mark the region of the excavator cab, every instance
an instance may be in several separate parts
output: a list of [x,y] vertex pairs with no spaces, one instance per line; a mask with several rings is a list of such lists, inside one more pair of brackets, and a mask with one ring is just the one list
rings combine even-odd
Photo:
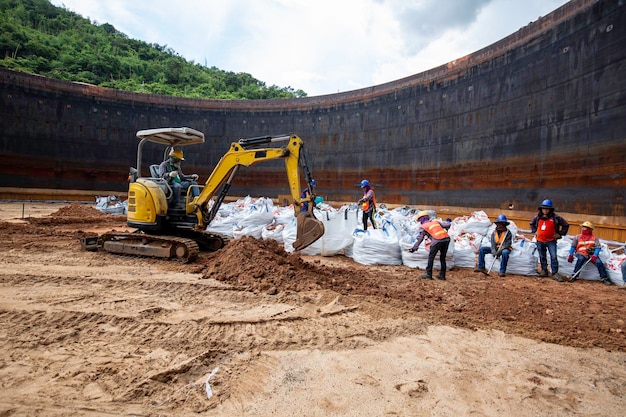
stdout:
[[[226,243],[227,237],[206,231],[207,227],[215,217],[230,188],[239,167],[277,159],[284,159],[288,182],[293,199],[294,215],[297,220],[296,239],[293,244],[294,251],[304,249],[319,239],[324,233],[323,223],[315,218],[312,210],[315,203],[315,184],[302,151],[303,141],[295,135],[267,136],[240,140],[232,143],[230,149],[220,160],[204,185],[199,185],[199,196],[190,199],[189,192],[182,198],[184,205],[174,207],[168,204],[173,191],[165,179],[159,178],[154,166],[142,167],[143,147],[149,142],[165,145],[164,161],[172,148],[180,149],[185,146],[204,143],[204,133],[187,127],[150,129],[137,132],[137,137],[141,139],[138,147],[136,168],[130,168],[127,219],[128,226],[138,229],[141,234],[107,234],[99,238],[98,245],[111,252],[167,258],[174,257],[185,262],[193,258],[199,249],[218,250]],[[300,171],[305,174],[310,193],[303,197],[300,191]],[[284,146],[270,146],[284,141]],[[143,171],[150,171],[147,177],[143,175]],[[308,204],[306,212],[300,209]]]

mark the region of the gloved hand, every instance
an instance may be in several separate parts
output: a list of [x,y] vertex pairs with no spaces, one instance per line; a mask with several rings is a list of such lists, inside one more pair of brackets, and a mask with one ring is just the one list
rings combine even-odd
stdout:
[[596,255],[593,255],[592,257],[591,255],[590,262],[595,264],[598,258]]
[[498,260],[501,257],[502,253],[502,249],[498,249],[500,250],[497,250],[495,255]]
[[574,256],[571,254],[570,254],[567,259],[568,264],[569,263],[572,263],[574,259]]
[[408,248],[408,252],[413,253],[415,252],[415,249],[414,248],[410,248],[409,250]]
[[197,181],[199,177],[197,173],[196,175],[195,173],[191,175],[191,179],[195,181]]
[[452,221],[451,218],[446,218],[446,222],[451,222]]
[[178,176],[178,172],[176,171],[171,171],[169,174],[170,177],[173,178]]

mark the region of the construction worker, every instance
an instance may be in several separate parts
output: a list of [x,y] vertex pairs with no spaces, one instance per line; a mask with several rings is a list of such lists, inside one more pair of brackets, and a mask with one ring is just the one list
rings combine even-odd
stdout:
[[497,218],[495,222],[496,227],[490,238],[490,246],[484,246],[480,247],[478,257],[478,266],[473,272],[480,272],[487,274],[485,267],[485,254],[490,253],[500,260],[501,258],[499,276],[501,277],[505,277],[509,255],[512,249],[512,244],[513,236],[511,232],[507,227],[510,223],[505,215],[501,214]]
[[376,225],[373,216],[376,206],[375,194],[368,180],[364,179],[360,182],[360,187],[363,189],[364,193],[363,197],[356,203],[359,204],[363,214],[362,217],[363,226],[363,230],[367,230],[368,224],[368,220],[371,221],[373,229],[376,229]]
[[165,179],[173,190],[172,204],[175,208],[179,203],[182,190],[187,190],[191,185],[192,187],[190,193],[192,198],[199,196],[199,189],[197,185],[198,174],[193,174],[188,176],[183,173],[181,166],[181,162],[184,161],[184,156],[182,150],[172,148],[169,153],[168,158],[159,165],[158,171],[159,177]]
[[530,222],[531,232],[536,234],[536,242],[539,255],[539,259],[541,267],[540,276],[544,277],[548,277],[547,258],[546,251],[549,252],[551,263],[551,269],[552,279],[558,282],[565,282],[558,273],[557,244],[557,240],[566,235],[569,229],[569,223],[559,215],[555,214],[553,204],[551,200],[545,199],[538,208],[538,213]]
[[[302,192],[300,197],[304,200],[305,199],[309,198],[310,194],[310,192],[309,188],[305,188]],[[303,201],[301,204],[301,212],[307,212],[309,208],[309,202],[307,201]]]
[[432,275],[434,259],[439,251],[440,257],[440,263],[441,267],[439,272],[436,277],[441,280],[445,280],[446,270],[446,257],[449,245],[451,240],[447,231],[451,225],[451,220],[431,220],[428,211],[420,211],[417,215],[417,219],[421,225],[414,245],[408,251],[412,253],[416,251],[427,235],[431,241],[426,271],[427,272],[419,277],[432,280]]
[[600,240],[593,234],[594,224],[586,220],[581,226],[581,233],[574,238],[571,245],[567,262],[572,263],[575,257],[577,261],[575,265],[571,281],[578,279],[575,276],[581,268],[589,262],[595,264],[599,272],[601,281],[605,284],[611,285],[611,282],[608,278],[608,274],[604,265],[599,256],[601,249]]
[[[626,259],[623,259],[621,265],[622,279],[624,283],[623,287],[626,287]],[[624,248],[624,254],[626,254],[626,243],[625,241]]]

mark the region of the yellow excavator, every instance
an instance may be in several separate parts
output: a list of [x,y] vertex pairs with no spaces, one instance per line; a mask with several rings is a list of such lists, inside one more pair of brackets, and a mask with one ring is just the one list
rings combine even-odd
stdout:
[[[284,159],[296,220],[296,239],[293,244],[294,251],[303,250],[324,235],[324,224],[315,218],[313,211],[315,204],[315,182],[307,165],[301,138],[294,134],[248,138],[231,143],[230,149],[223,155],[204,185],[190,185],[181,198],[178,206],[172,205],[174,191],[167,180],[158,176],[158,165],[149,165],[150,177],[141,176],[143,146],[149,142],[165,145],[164,161],[172,150],[204,142],[204,133],[187,127],[140,130],[137,134],[139,140],[137,155],[137,167],[130,170],[127,206],[127,224],[137,230],[132,233],[106,233],[96,237],[88,237],[81,240],[85,250],[102,250],[114,253],[174,259],[184,263],[193,260],[201,250],[215,251],[221,249],[226,243],[229,237],[207,231],[207,227],[215,217],[228,192],[239,168],[277,159]],[[305,175],[309,193],[301,194],[300,175],[301,169]],[[198,197],[192,197],[192,187],[198,187]],[[283,146],[272,146],[281,142]]]

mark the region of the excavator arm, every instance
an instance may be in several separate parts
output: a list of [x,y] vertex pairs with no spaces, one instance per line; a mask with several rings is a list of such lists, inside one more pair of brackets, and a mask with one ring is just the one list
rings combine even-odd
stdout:
[[[313,216],[313,209],[315,202],[315,182],[312,177],[302,151],[304,144],[301,138],[296,135],[283,135],[242,139],[232,143],[228,152],[224,154],[207,180],[200,194],[192,203],[194,212],[198,219],[197,228],[203,231],[215,217],[230,189],[232,182],[241,166],[250,166],[263,162],[280,159],[284,159],[286,171],[294,209],[294,215],[297,219],[297,236],[293,246],[295,250],[301,250],[318,240],[324,233],[324,224]],[[310,193],[302,198],[300,183],[300,168],[303,169]],[[268,146],[278,142],[287,142],[283,146],[275,147]],[[302,204],[309,202],[307,211],[301,211]],[[210,208],[208,203],[215,197],[214,203]]]

